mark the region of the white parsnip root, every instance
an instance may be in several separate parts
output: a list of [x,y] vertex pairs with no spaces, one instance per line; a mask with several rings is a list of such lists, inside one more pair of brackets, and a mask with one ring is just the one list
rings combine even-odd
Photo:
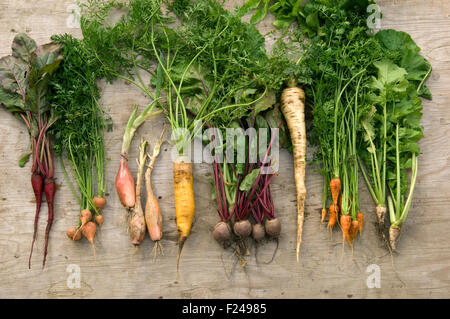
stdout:
[[286,120],[288,126],[293,147],[294,169],[294,174],[297,196],[297,239],[296,252],[297,262],[299,261],[300,249],[302,237],[304,218],[304,206],[306,195],[305,177],[306,163],[306,138],[305,115],[305,94],[303,90],[292,85],[282,92],[281,101],[281,110]]
[[384,230],[385,219],[386,211],[387,211],[386,207],[381,205],[377,205],[376,210],[377,219],[379,228],[379,229],[382,233]]

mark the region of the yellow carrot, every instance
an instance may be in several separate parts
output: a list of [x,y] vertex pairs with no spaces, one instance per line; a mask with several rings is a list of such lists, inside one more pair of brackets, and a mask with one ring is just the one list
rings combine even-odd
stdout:
[[184,244],[190,233],[195,213],[195,206],[193,184],[193,171],[191,162],[181,157],[179,157],[173,164],[174,197],[175,202],[176,218],[177,229],[179,234],[179,239],[178,241],[179,245],[177,261],[177,271],[179,268],[179,263],[181,254]]

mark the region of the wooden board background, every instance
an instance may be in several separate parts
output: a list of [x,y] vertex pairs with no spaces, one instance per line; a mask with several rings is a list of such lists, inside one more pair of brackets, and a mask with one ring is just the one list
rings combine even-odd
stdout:
[[[156,165],[153,183],[164,214],[164,256],[153,262],[151,254],[153,246],[148,237],[138,250],[131,247],[124,222],[124,211],[121,207],[113,186],[123,129],[134,103],[144,105],[146,98],[134,88],[119,81],[112,86],[103,84],[102,105],[111,113],[114,123],[114,131],[106,135],[108,200],[103,227],[96,238],[97,256],[95,261],[89,243],[85,240],[75,243],[68,241],[64,231],[76,223],[78,212],[77,205],[66,184],[59,166],[56,173],[58,188],[55,207],[56,215],[51,234],[47,267],[42,271],[43,236],[46,224],[46,206],[42,209],[37,243],[32,261],[32,271],[27,268],[33,228],[34,204],[29,178],[29,163],[24,169],[17,166],[18,159],[27,151],[28,137],[25,127],[4,110],[0,111],[0,297],[7,298],[119,298],[123,297],[150,298],[378,298],[450,298],[450,245],[449,237],[450,217],[447,205],[450,199],[450,111],[450,2],[446,0],[379,0],[383,13],[382,28],[393,28],[409,32],[431,62],[434,68],[429,84],[434,98],[432,102],[425,101],[423,122],[426,136],[421,142],[423,154],[419,159],[419,174],[412,208],[399,245],[400,254],[395,257],[395,272],[389,256],[376,236],[374,206],[362,182],[361,206],[367,217],[364,233],[356,243],[353,259],[348,248],[342,260],[340,238],[336,232],[331,243],[327,231],[319,228],[319,211],[322,186],[320,176],[308,165],[306,216],[300,264],[295,261],[296,206],[291,154],[282,151],[280,175],[273,180],[273,197],[283,228],[279,249],[274,262],[268,265],[257,263],[253,248],[245,271],[237,266],[231,278],[226,277],[233,265],[233,258],[212,240],[211,231],[217,220],[214,203],[210,199],[210,167],[206,164],[195,165],[195,198],[197,206],[194,227],[183,251],[180,279],[176,277],[176,234],[171,174],[170,145],[166,143]],[[76,1],[36,0],[0,0],[0,56],[10,54],[10,45],[16,32],[26,32],[40,44],[47,42],[51,34],[68,32],[80,36],[80,30],[68,27],[70,7]],[[132,146],[131,158],[136,157],[139,135],[146,136],[152,144],[156,139],[164,121],[162,117],[144,124]],[[381,268],[381,288],[368,289],[366,268],[373,263]],[[79,265],[81,272],[81,289],[71,289],[66,286],[69,264]],[[258,259],[263,262],[271,257],[274,242],[258,248]],[[272,29],[270,19],[258,25],[265,32]],[[136,164],[131,160],[131,168],[135,172]]]

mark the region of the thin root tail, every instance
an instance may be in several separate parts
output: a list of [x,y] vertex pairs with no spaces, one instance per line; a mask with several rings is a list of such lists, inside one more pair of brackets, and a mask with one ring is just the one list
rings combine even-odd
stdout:
[[177,278],[179,278],[179,264],[183,247],[184,247],[184,244],[187,238],[188,237],[180,237],[179,242],[179,247],[177,257]]

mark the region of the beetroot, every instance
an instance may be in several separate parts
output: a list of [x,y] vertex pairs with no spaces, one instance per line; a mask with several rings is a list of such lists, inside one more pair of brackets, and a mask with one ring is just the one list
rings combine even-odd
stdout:
[[44,191],[46,196],[46,200],[48,205],[48,219],[45,234],[44,250],[43,267],[45,266],[46,258],[48,250],[48,246],[49,234],[53,221],[53,216],[54,198],[56,191],[56,189],[53,178],[47,178],[45,181]]
[[235,223],[233,226],[234,233],[239,237],[242,238],[246,238],[251,234],[252,230],[252,226],[249,220],[247,219],[243,220],[241,220]]
[[278,238],[281,232],[281,224],[278,218],[275,218],[271,219],[267,219],[265,223],[265,228],[268,235],[275,238]]
[[231,239],[231,229],[228,223],[221,221],[215,225],[213,232],[213,235],[214,239],[220,243],[223,243]]
[[29,259],[29,268],[31,268],[31,261],[34,245],[36,238],[38,222],[38,219],[40,211],[42,201],[43,193],[43,179],[41,175],[37,173],[33,173],[31,180],[32,187],[35,195],[36,203],[36,210],[34,224],[34,230],[32,244]]
[[259,223],[255,224],[254,224],[252,228],[252,236],[254,239],[254,240],[258,242],[259,241],[263,240],[265,237],[265,230],[263,225]]

